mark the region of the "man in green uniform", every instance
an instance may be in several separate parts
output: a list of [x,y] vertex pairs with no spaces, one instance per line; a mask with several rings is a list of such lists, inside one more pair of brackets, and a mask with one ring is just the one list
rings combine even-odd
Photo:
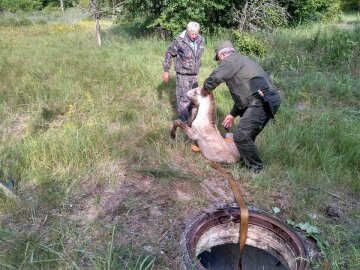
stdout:
[[231,111],[223,120],[222,125],[227,129],[231,127],[235,118],[240,115],[241,119],[234,133],[234,141],[246,167],[256,172],[258,172],[263,169],[263,163],[259,156],[258,149],[255,143],[256,136],[260,133],[270,119],[273,118],[280,105],[281,101],[278,91],[272,84],[268,75],[259,64],[245,56],[236,52],[230,41],[224,41],[215,49],[215,60],[219,61],[219,65],[209,76],[204,82],[202,93],[206,96],[208,92],[213,90],[221,83],[225,82],[234,101],[234,105]]
[[170,75],[169,71],[171,66],[172,59],[175,58],[176,84],[177,109],[180,119],[185,122],[189,117],[190,106],[190,101],[186,95],[189,90],[198,86],[198,80],[197,76],[201,63],[201,57],[203,54],[205,46],[205,39],[199,34],[200,26],[197,22],[189,22],[185,31],[182,32],[169,46],[165,54],[163,65],[163,82],[168,82]]

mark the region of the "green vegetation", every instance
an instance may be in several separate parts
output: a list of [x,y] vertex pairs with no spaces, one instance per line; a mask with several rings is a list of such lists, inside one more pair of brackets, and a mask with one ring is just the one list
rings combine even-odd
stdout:
[[241,32],[237,30],[233,32],[233,36],[234,44],[239,52],[243,52],[241,53],[249,55],[263,56],[266,52],[266,44],[260,39],[256,37],[256,35],[245,32]]
[[[132,21],[134,20],[143,25],[150,28],[175,34],[179,32],[188,21],[195,20],[200,23],[204,32],[208,33],[212,33],[221,31],[225,28],[238,27],[242,28],[244,23],[242,19],[249,20],[261,28],[267,29],[282,25],[285,23],[286,14],[290,15],[290,23],[293,25],[303,24],[315,21],[333,21],[339,19],[340,13],[340,0],[281,0],[277,1],[271,0],[258,0],[248,1],[244,0],[240,1],[236,0],[202,0],[195,2],[190,0],[172,1],[167,1],[161,2],[154,0],[138,1],[140,0],[127,0],[124,5],[124,12]],[[248,15],[239,18],[240,13]]]
[[0,7],[5,9],[11,12],[22,11],[28,11],[37,10],[41,8],[42,6],[42,1],[40,0],[20,0],[16,1],[8,0],[0,0]]
[[[68,19],[75,11],[68,9],[64,15],[56,14],[56,18],[7,15],[0,16],[0,174],[4,183],[13,183],[15,193],[23,200],[17,203],[0,193],[0,263],[1,269],[180,269],[179,237],[184,225],[194,212],[208,208],[212,201],[203,190],[205,179],[216,179],[219,183],[223,181],[207,164],[205,158],[190,151],[190,143],[182,133],[173,142],[169,134],[171,122],[176,116],[174,109],[175,74],[166,86],[161,81],[163,55],[170,41],[140,32],[139,28],[123,24],[113,26],[108,22],[102,22],[104,46],[99,49],[95,40],[95,25],[91,21]],[[288,29],[278,29],[271,33],[254,33],[253,37],[267,48],[260,54],[250,54],[266,68],[281,91],[283,102],[275,122],[271,122],[257,139],[266,167],[266,171],[254,176],[238,165],[228,166],[229,171],[241,182],[247,203],[266,210],[278,206],[282,220],[292,220],[294,224],[307,224],[318,228],[318,244],[323,254],[323,259],[314,263],[314,269],[359,269],[359,225],[360,95],[360,26],[358,15],[344,18],[342,24],[315,24]],[[225,31],[217,36],[206,36],[207,44],[200,76],[201,83],[216,65],[213,59],[214,49],[220,40],[232,37],[232,32]],[[233,104],[225,85],[221,85],[215,92],[218,109],[219,130],[222,118]],[[339,210],[331,217],[326,210],[331,207]]]
[[102,17],[116,17],[120,20],[143,26],[162,35],[170,36],[179,33],[187,22],[194,20],[201,24],[203,32],[207,34],[221,32],[225,29],[236,28],[249,30],[260,29],[271,29],[284,25],[297,25],[315,22],[328,22],[338,20],[342,10],[359,10],[360,6],[358,0],[241,0],[200,0],[195,2],[190,0],[172,1],[143,0],[31,0],[0,0],[0,11],[17,12],[40,10],[47,12],[78,6],[87,9],[91,8],[93,14],[97,14]]

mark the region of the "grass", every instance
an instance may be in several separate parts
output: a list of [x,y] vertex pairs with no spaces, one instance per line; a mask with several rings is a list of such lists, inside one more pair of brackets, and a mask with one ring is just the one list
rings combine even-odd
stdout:
[[[0,195],[0,237],[1,241],[0,264],[4,269],[174,269],[182,264],[178,248],[179,236],[190,214],[205,208],[211,203],[201,189],[202,179],[216,177],[202,156],[191,152],[188,139],[180,131],[176,140],[171,140],[169,134],[171,122],[176,116],[174,105],[175,73],[168,84],[161,83],[163,55],[170,41],[144,34],[134,27],[104,25],[104,47],[97,47],[92,22],[78,19],[72,10],[70,14],[52,16],[40,14],[17,18],[1,15],[0,22],[0,140],[0,169],[4,178],[11,177],[15,183],[15,192],[23,199],[22,203],[13,202],[4,196]],[[297,223],[308,222],[320,228],[319,244],[323,253],[323,260],[314,264],[315,269],[356,269],[359,265],[359,192],[360,126],[359,122],[360,94],[359,23],[356,14],[342,19],[355,28],[342,29],[329,25],[313,25],[306,28],[282,29],[260,36],[270,47],[262,58],[252,56],[266,68],[281,91],[283,102],[275,122],[270,123],[258,138],[258,145],[266,166],[266,171],[254,177],[237,165],[227,167],[236,178],[241,178],[250,196],[246,197],[248,202],[264,209],[279,206],[284,219],[291,218]],[[230,37],[225,32],[223,36],[207,37],[207,45],[199,78],[201,83],[217,64],[213,60],[213,51],[220,40]],[[219,130],[221,121],[232,106],[231,98],[224,84],[215,89]],[[326,215],[325,208],[332,204],[341,209],[341,220],[335,220]]]

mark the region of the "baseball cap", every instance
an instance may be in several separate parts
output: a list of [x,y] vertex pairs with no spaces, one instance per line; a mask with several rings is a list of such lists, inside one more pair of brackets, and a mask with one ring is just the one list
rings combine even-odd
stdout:
[[220,52],[221,51],[225,49],[231,49],[235,50],[231,42],[227,40],[228,41],[225,41],[221,42],[215,50],[215,54],[214,59],[216,61],[218,61],[218,55]]

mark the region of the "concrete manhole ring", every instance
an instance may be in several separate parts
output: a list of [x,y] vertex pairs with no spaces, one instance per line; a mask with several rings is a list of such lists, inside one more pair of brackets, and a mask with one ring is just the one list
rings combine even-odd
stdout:
[[[235,203],[234,205],[223,204],[215,209],[207,211],[192,219],[187,225],[185,230],[182,235],[181,246],[184,252],[183,257],[184,269],[189,270],[202,270],[209,269],[214,270],[219,269],[224,270],[236,269],[236,264],[239,259],[238,236],[239,238],[239,214],[240,210]],[[288,270],[306,270],[310,269],[310,261],[314,258],[318,256],[318,252],[313,244],[308,242],[306,238],[279,220],[253,207],[249,207],[249,220],[248,235],[242,255],[243,270],[271,269]]]

